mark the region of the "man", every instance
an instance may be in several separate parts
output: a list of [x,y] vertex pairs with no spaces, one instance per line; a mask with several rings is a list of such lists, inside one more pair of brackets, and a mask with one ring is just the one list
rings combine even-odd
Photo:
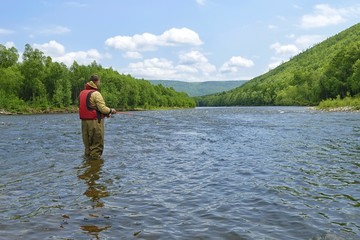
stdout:
[[107,107],[103,98],[99,91],[100,85],[100,79],[97,75],[90,76],[90,81],[85,84],[85,89],[80,93],[79,100],[79,114],[82,124],[82,136],[85,149],[85,157],[93,159],[99,159],[103,153],[104,143],[104,117],[117,113],[115,109]]

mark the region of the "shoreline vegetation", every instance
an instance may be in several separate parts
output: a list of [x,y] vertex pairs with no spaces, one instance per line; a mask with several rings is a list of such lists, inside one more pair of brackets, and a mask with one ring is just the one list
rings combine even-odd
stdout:
[[[360,112],[360,97],[346,97],[342,99],[339,96],[335,99],[330,99],[322,101],[318,106],[312,106],[311,108],[315,110],[326,112]],[[30,107],[25,109],[22,111],[13,111],[5,109],[0,109],[0,115],[22,115],[41,114],[45,114],[78,113],[78,106],[70,106],[69,107],[59,108],[51,108],[49,107],[45,109],[33,108]],[[147,109],[139,108],[128,109],[125,111],[134,111],[161,110],[180,109],[184,109],[186,108],[164,107],[160,107],[156,108]]]
[[[30,108],[25,109],[27,110],[21,111],[13,111],[5,109],[0,109],[0,115],[22,115],[43,114],[63,114],[74,113],[78,113],[78,107],[76,106],[69,106],[71,107],[61,108],[48,108],[44,109]],[[122,112],[135,111],[142,111],[163,110],[170,110],[181,109],[185,109],[185,107],[155,107],[157,108],[146,109],[140,108],[136,108],[124,110],[119,109],[118,111]]]
[[338,95],[336,99],[329,99],[321,101],[319,105],[315,108],[322,111],[341,112],[360,112],[360,97],[350,97],[348,96],[342,99]]
[[0,115],[22,115],[41,114],[47,114],[66,113],[74,113],[78,111],[78,108],[76,107],[67,107],[65,108],[53,108],[41,109],[29,108],[23,111],[13,111],[5,109],[0,109]]

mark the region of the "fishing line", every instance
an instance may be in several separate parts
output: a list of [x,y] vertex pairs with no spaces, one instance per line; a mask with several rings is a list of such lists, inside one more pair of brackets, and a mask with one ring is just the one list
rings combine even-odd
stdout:
[[120,114],[132,116],[136,117],[149,118],[157,120],[166,121],[166,119],[155,117],[147,115],[139,114],[136,113],[136,114],[128,112],[124,112],[120,111],[115,113],[116,114]]

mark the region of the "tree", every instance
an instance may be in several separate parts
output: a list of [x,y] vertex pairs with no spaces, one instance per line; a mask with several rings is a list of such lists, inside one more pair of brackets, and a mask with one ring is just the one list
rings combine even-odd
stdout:
[[44,63],[46,58],[44,56],[42,52],[36,49],[35,50],[28,44],[25,45],[25,50],[23,54],[23,61],[20,67],[21,72],[24,77],[24,85],[22,97],[26,100],[33,100],[41,98],[42,99],[46,98],[46,90],[45,86],[42,81],[43,81],[45,74],[45,65]]
[[13,66],[17,63],[19,55],[17,50],[15,47],[7,48],[3,45],[0,44],[0,68],[7,68]]
[[72,97],[71,95],[72,101],[73,103],[77,103],[80,92],[84,89],[84,84],[86,83],[86,79],[88,79],[91,75],[90,71],[88,67],[83,65],[79,65],[75,60],[70,68],[70,72],[69,76],[71,83],[71,89]]
[[49,100],[52,100],[54,96],[57,87],[58,88],[60,87],[56,85],[62,84],[64,83],[63,79],[64,80],[69,78],[69,71],[66,66],[62,63],[54,62],[53,63],[50,57],[46,57],[45,68],[45,74],[43,82],[44,82],[48,96]]
[[55,89],[53,97],[53,102],[55,106],[59,107],[63,107],[64,91],[62,82],[62,78],[61,80],[57,80],[55,84]]
[[11,66],[13,67],[4,68],[0,68],[0,75],[2,79],[1,85],[0,85],[3,92],[7,96],[13,95],[14,96],[18,97],[20,96],[23,85],[23,77],[17,66]]
[[353,66],[353,73],[352,75],[349,79],[351,94],[354,96],[358,94],[360,94],[360,59],[358,59]]

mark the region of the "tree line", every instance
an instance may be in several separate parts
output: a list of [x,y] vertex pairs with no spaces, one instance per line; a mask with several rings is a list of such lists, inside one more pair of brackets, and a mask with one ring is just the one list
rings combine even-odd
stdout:
[[107,104],[120,110],[148,109],[159,108],[188,108],[195,107],[195,101],[185,93],[181,92],[177,92],[172,88],[168,88],[161,85],[153,85],[148,81],[141,79],[136,79],[130,75],[121,74],[111,68],[104,68],[95,61],[88,65],[80,65],[75,60],[69,68],[64,63],[53,62],[51,57],[45,55],[40,50],[32,48],[29,44],[25,44],[25,49],[22,55],[22,61],[19,61],[19,55],[18,50],[14,47],[6,47],[0,44],[0,75],[2,80],[0,86],[0,108],[8,111],[15,112],[40,111],[48,109],[58,109],[75,108],[78,104],[78,98],[80,91],[84,89],[84,85],[88,80],[91,75],[96,74],[102,79],[101,91]]

